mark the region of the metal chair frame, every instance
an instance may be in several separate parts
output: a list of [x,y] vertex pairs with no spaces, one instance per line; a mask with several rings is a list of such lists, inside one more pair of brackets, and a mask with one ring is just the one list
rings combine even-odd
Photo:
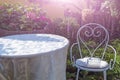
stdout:
[[[77,71],[76,80],[78,80],[79,75],[79,71],[82,70],[97,72],[103,72],[104,80],[107,80],[107,75],[106,71],[109,69],[113,69],[116,59],[116,51],[112,46],[108,44],[109,40],[109,34],[107,30],[102,25],[95,23],[90,23],[86,24],[79,28],[78,32],[77,33],[77,42],[72,44],[70,48],[70,55],[71,61],[73,65],[73,66],[77,67]],[[107,49],[109,47],[113,50],[114,54],[114,58],[109,61],[108,64],[110,66],[108,66],[104,68],[93,68],[80,66],[77,64],[76,63],[77,58],[76,60],[75,57],[73,55],[73,50],[74,46],[78,45],[77,46],[79,50],[80,57],[79,59],[85,58],[83,56],[83,54],[81,48],[81,43],[83,44],[88,51],[90,55],[90,58],[94,57],[96,56],[94,56],[96,52],[98,49],[99,48],[103,45],[104,45],[104,49],[102,53],[102,57],[101,55],[100,60],[103,60]],[[96,46],[98,47],[95,47],[93,51],[91,51],[87,44],[86,44],[84,39],[82,37],[80,33],[82,32],[82,35],[83,33],[85,37],[94,37],[99,38],[102,34],[103,36],[102,32],[98,31],[100,30],[104,31],[104,36],[103,40],[99,43],[100,44]],[[81,31],[84,30],[83,32]]]

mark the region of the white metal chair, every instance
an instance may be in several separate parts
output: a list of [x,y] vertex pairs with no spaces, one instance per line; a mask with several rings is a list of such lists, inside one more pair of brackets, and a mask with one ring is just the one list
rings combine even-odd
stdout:
[[[114,66],[116,59],[116,50],[110,45],[108,45],[109,39],[109,34],[107,30],[101,25],[96,23],[89,23],[87,24],[86,24],[81,27],[80,28],[77,33],[77,42],[72,44],[70,50],[70,55],[73,66],[77,67],[77,71],[76,80],[78,80],[79,75],[79,71],[82,70],[98,72],[103,72],[104,80],[107,80],[106,74],[107,76],[106,72],[108,69],[112,69]],[[113,54],[113,58],[109,60],[106,60],[107,54],[108,56],[107,49],[108,51],[110,50],[112,51],[111,53]],[[80,56],[78,58],[78,54],[76,58],[74,51],[75,53],[76,49],[74,49],[75,46],[78,47],[78,51]],[[108,48],[109,48],[111,49],[108,50]]]

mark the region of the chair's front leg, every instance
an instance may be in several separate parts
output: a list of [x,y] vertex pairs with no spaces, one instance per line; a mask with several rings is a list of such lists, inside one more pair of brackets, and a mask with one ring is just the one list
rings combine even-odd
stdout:
[[77,71],[76,80],[78,80],[79,76],[79,73],[80,69],[78,67]]
[[103,72],[104,80],[108,80],[107,79],[106,71]]

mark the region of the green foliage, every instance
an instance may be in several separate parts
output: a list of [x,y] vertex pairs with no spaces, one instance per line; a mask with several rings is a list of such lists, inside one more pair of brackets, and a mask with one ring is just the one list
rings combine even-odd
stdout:
[[116,48],[117,54],[120,54],[120,39],[118,39],[120,38],[116,39],[112,41],[111,42],[112,45]]
[[26,31],[26,30],[28,31],[33,30],[37,30],[44,29],[45,26],[50,23],[50,19],[46,16],[46,14],[40,7],[36,6],[26,6],[15,4],[17,5],[8,4],[4,4],[0,6],[0,29],[8,30],[13,31]]
[[67,72],[66,75],[67,75],[67,79],[74,79],[75,77],[75,73],[71,73]]
[[76,70],[75,67],[73,67],[71,62],[70,59],[67,59],[67,68],[66,72],[67,70],[66,75],[67,79],[73,79],[74,80],[75,78],[75,74]]
[[116,39],[116,40],[111,41],[111,46],[112,44],[115,48],[117,53],[115,66],[114,66],[113,70],[109,72],[109,75],[113,76],[112,75],[117,78],[120,79],[120,39]]

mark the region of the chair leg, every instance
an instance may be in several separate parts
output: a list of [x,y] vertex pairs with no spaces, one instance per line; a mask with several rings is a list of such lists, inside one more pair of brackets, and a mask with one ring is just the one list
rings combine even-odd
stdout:
[[106,71],[103,72],[104,80],[108,80],[107,79]]
[[78,80],[79,74],[80,69],[78,67],[77,71],[76,80]]

